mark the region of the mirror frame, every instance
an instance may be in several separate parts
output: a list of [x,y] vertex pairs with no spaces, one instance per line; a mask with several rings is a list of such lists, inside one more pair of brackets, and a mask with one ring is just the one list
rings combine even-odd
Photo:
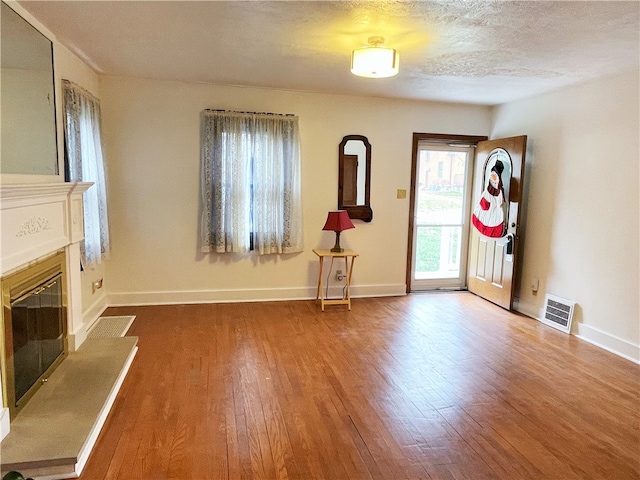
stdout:
[[[338,191],[338,209],[347,211],[351,219],[358,219],[367,222],[372,222],[373,214],[370,204],[370,189],[371,167],[371,145],[366,137],[362,135],[348,135],[344,137],[339,145],[339,168]],[[366,153],[366,163],[365,180],[364,205],[345,205],[343,199],[345,154],[344,150],[347,142],[351,140],[364,142]]]

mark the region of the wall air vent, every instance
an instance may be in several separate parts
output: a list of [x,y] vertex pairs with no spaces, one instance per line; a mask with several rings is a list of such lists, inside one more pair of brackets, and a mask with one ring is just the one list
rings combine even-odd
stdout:
[[552,295],[547,294],[545,298],[545,302],[544,317],[539,321],[566,333],[570,333],[575,303]]

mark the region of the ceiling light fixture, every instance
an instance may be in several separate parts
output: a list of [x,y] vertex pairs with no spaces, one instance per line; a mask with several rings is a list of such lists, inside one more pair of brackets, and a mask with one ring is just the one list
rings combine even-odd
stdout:
[[368,38],[369,46],[353,50],[351,62],[351,72],[355,75],[370,78],[384,78],[393,76],[399,73],[399,54],[395,49],[384,47],[384,37],[378,36],[373,36]]

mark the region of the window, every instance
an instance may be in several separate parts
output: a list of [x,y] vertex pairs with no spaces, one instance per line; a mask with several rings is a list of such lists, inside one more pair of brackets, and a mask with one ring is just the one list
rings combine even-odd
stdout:
[[254,250],[261,254],[302,252],[302,218],[300,176],[300,156],[298,116],[205,110],[201,119],[201,179],[202,209],[200,238],[202,251],[243,253]]
[[110,250],[103,152],[101,137],[101,117],[99,101],[89,93],[77,85],[67,80],[63,80],[65,143],[65,176],[67,181],[94,182],[93,186],[83,194],[85,238],[80,247],[82,264],[84,268],[100,263],[102,259],[107,257]]

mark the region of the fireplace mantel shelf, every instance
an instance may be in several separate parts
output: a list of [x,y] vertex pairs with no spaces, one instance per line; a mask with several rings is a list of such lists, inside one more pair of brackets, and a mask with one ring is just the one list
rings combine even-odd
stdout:
[[94,184],[87,182],[53,182],[55,183],[0,184],[0,221],[2,248],[0,255],[0,275],[3,276],[59,249],[80,241],[84,237],[83,204],[82,194]]
[[94,184],[91,182],[55,182],[53,183],[46,183],[42,184],[38,183],[22,184],[0,184],[0,199],[4,203],[5,200],[14,199],[22,199],[46,197],[53,195],[66,194],[70,194],[76,190],[81,194]]

